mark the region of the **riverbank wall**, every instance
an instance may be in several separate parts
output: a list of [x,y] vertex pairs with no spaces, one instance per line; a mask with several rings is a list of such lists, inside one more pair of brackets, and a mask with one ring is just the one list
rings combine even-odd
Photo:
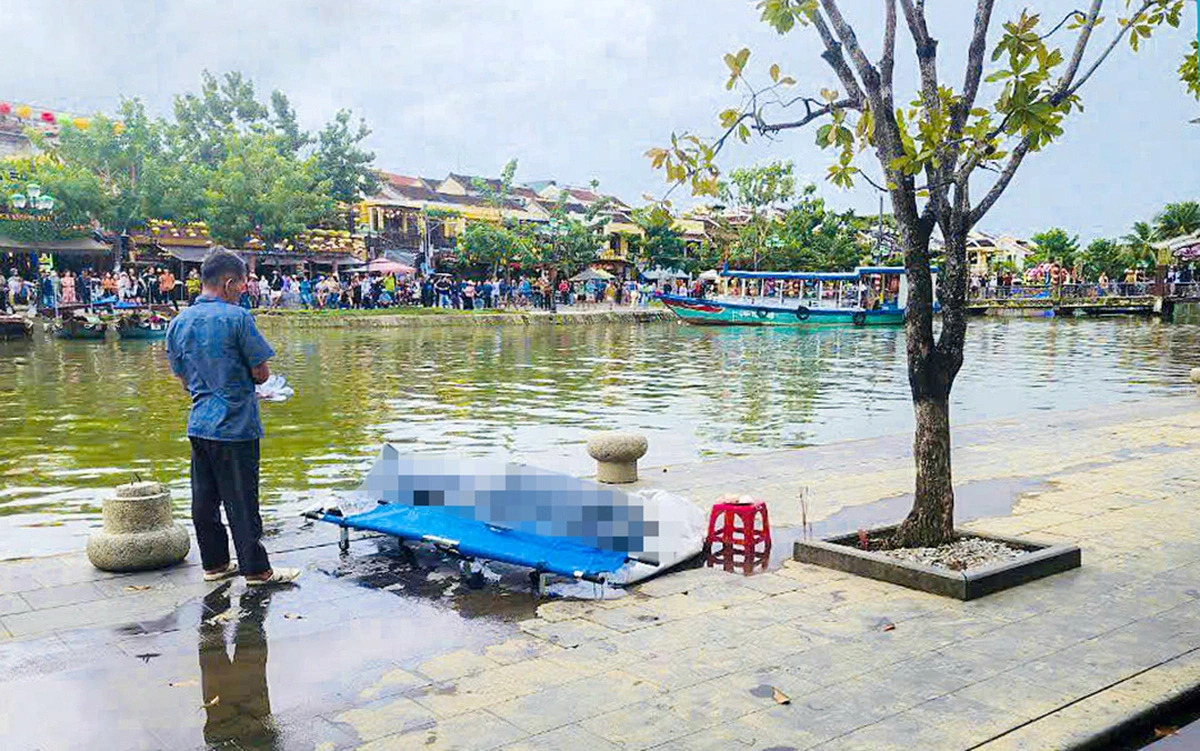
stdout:
[[412,309],[397,313],[387,313],[348,311],[256,311],[256,319],[265,328],[354,328],[358,329],[379,328],[512,326],[623,324],[640,324],[675,320],[675,316],[666,309],[647,309],[615,308],[610,309],[566,310],[553,313],[542,311],[438,311],[426,309]]

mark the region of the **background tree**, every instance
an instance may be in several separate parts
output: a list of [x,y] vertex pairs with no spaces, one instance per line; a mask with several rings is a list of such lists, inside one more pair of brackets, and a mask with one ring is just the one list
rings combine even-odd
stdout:
[[[818,123],[816,142],[836,155],[827,172],[830,181],[847,188],[866,178],[889,195],[904,252],[909,295],[905,324],[908,372],[916,425],[914,444],[916,478],[913,508],[893,536],[894,545],[938,545],[954,538],[949,414],[949,394],[963,361],[968,273],[966,235],[1002,196],[1025,158],[1061,137],[1067,116],[1081,107],[1080,91],[1124,39],[1135,50],[1158,26],[1179,24],[1184,0],[1134,0],[1120,5],[1115,20],[1105,20],[1103,0],[1044,24],[1038,14],[1025,11],[996,29],[987,55],[995,0],[976,0],[973,25],[966,37],[965,64],[956,89],[939,69],[939,46],[930,29],[923,0],[882,0],[882,40],[874,60],[837,0],[759,0],[762,19],[782,35],[804,26],[814,31],[824,49],[822,55],[841,87],[784,99],[780,93],[796,82],[774,62],[767,71],[770,82],[757,87],[749,81],[749,48],[724,56],[730,75],[726,87],[743,91],[743,104],[720,113],[723,134],[711,142],[689,133],[673,134],[669,147],[649,149],[647,156],[673,183],[690,183],[693,193],[713,195],[718,191],[720,170],[714,160],[731,136],[744,141]],[[895,51],[901,23],[906,29],[918,64],[914,89],[897,93],[894,78]],[[941,326],[935,331],[929,239],[935,227],[941,231],[945,247],[940,276]],[[868,150],[876,155],[878,172],[871,180],[856,159]],[[1064,35],[1072,38],[1063,48],[1055,46]],[[779,109],[797,108],[793,117]],[[1109,38],[1092,45],[1104,33]]]
[[1035,263],[1057,263],[1066,268],[1074,268],[1079,247],[1079,239],[1077,235],[1072,236],[1060,228],[1053,228],[1033,235],[1030,239],[1037,247],[1036,251],[1030,255],[1029,260]]
[[380,176],[372,167],[375,156],[374,152],[363,149],[360,144],[373,132],[361,117],[355,129],[350,124],[352,114],[349,110],[343,109],[338,111],[334,119],[321,130],[318,136],[318,146],[315,154],[317,179],[328,183],[330,195],[334,201],[345,204],[355,203],[365,196],[372,195],[378,191],[380,184]]
[[1145,266],[1154,264],[1155,252],[1154,244],[1160,239],[1156,230],[1149,222],[1139,221],[1133,224],[1130,232],[1121,237],[1121,241],[1126,251],[1126,257],[1131,266]]
[[738,228],[737,239],[732,246],[733,255],[729,260],[736,265],[747,265],[757,270],[761,258],[768,254],[768,247],[777,247],[778,240],[773,232],[777,209],[791,201],[795,192],[795,182],[792,162],[773,162],[764,166],[735,169],[730,173],[728,181],[721,183],[719,191],[720,198],[747,213],[748,217]]
[[333,206],[328,184],[315,178],[316,167],[314,158],[299,162],[280,153],[274,135],[262,133],[229,135],[222,147],[223,159],[212,173],[204,192],[205,212],[211,235],[218,241],[231,247],[243,247],[251,236],[258,237],[269,247],[304,230],[331,214]]
[[667,270],[695,271],[698,259],[687,257],[687,248],[680,233],[674,229],[674,218],[666,212],[655,212],[651,206],[633,210],[632,217],[645,234],[637,243],[637,260],[646,269],[661,268]]
[[1100,238],[1092,241],[1079,255],[1079,259],[1086,278],[1097,280],[1103,272],[1111,281],[1123,280],[1124,270],[1131,265],[1131,260],[1127,250],[1118,241]]
[[770,270],[791,271],[799,270],[846,271],[857,267],[869,251],[860,243],[857,218],[852,211],[839,214],[827,208],[824,199],[816,195],[816,186],[809,184],[801,190],[799,199],[788,209],[772,230],[775,239],[766,268]]
[[1155,232],[1160,239],[1165,240],[1188,235],[1200,231],[1200,203],[1192,201],[1167,204],[1154,220]]

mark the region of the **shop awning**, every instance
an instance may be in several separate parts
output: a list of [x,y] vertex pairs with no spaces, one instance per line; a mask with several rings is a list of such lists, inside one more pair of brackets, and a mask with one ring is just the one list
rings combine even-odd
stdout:
[[162,246],[162,248],[168,255],[181,261],[192,263],[200,263],[213,251],[213,246]]
[[81,255],[103,255],[112,253],[112,247],[89,237],[39,242],[30,242],[0,237],[0,252],[18,252],[68,254]]

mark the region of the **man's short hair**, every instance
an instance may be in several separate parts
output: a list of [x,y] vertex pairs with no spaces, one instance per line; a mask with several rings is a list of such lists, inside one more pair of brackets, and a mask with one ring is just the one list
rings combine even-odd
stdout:
[[247,277],[248,273],[246,264],[239,256],[225,249],[216,249],[204,258],[201,267],[201,275],[202,283],[207,286],[220,286],[228,279],[242,279]]

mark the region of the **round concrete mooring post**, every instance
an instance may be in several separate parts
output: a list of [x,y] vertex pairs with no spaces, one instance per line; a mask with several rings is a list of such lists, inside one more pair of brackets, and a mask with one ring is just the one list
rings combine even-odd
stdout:
[[105,571],[124,572],[161,568],[177,564],[186,557],[190,549],[190,538],[186,529],[173,521],[170,492],[158,482],[142,481],[117,486],[114,496],[105,500],[102,509],[103,527],[89,537],[87,548],[88,557],[94,566]]
[[587,441],[587,449],[590,456],[597,461],[597,482],[609,484],[620,484],[636,482],[638,478],[637,469],[637,461],[647,452],[648,442],[644,435],[630,432],[611,431],[594,435]]

